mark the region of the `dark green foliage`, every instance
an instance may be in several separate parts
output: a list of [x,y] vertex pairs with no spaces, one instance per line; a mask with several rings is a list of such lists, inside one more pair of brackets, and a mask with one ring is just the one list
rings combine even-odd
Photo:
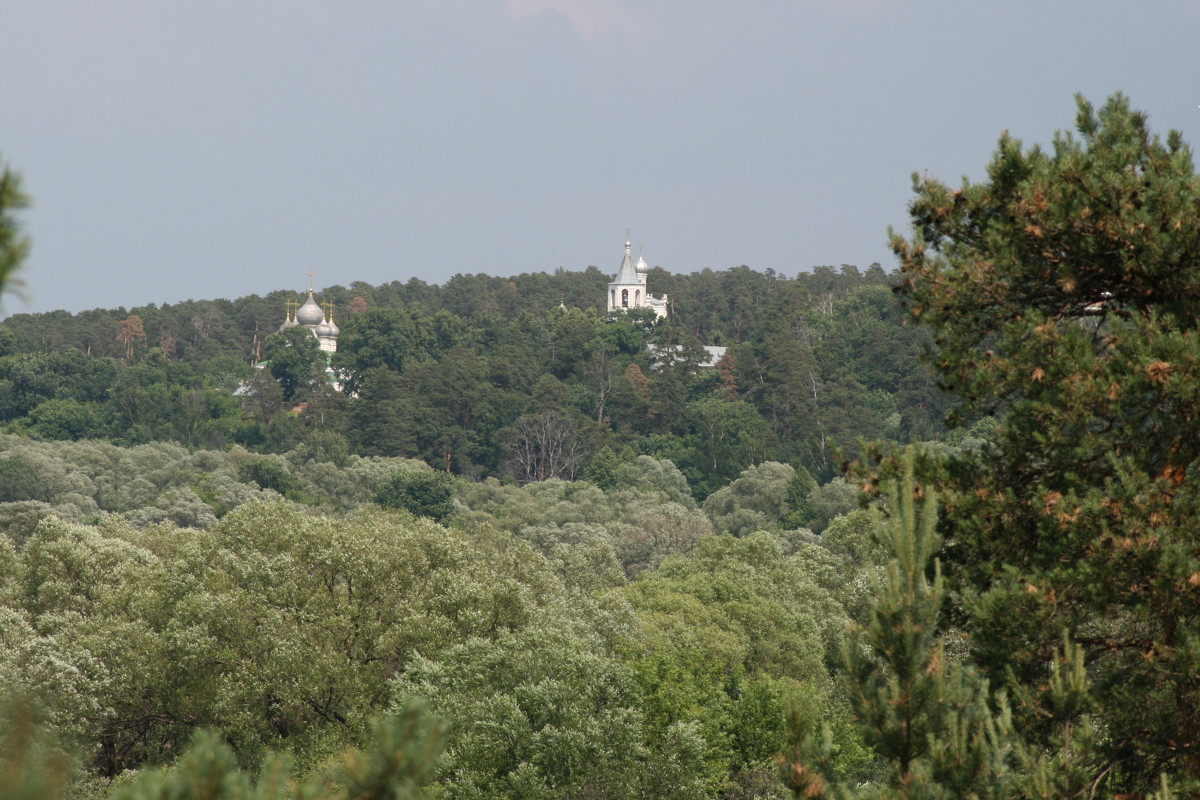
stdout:
[[97,438],[105,429],[101,405],[94,403],[85,404],[71,399],[52,399],[41,403],[28,414],[30,435],[40,439],[55,440],[71,440]]
[[915,179],[912,239],[892,238],[905,275],[901,293],[910,316],[933,332],[932,362],[939,381],[960,398],[964,417],[998,413],[999,427],[989,444],[950,454],[939,476],[945,501],[944,529],[954,544],[947,551],[974,655],[996,680],[1010,683],[1018,726],[1050,741],[1057,727],[1044,724],[1051,674],[1064,629],[1088,665],[1101,734],[1094,743],[1094,780],[1117,792],[1144,793],[1157,787],[1162,773],[1190,793],[1200,786],[1200,672],[1200,547],[1195,532],[1200,452],[1200,270],[1199,185],[1190,150],[1175,131],[1160,140],[1120,94],[1098,110],[1080,98],[1073,134],[1061,132],[1047,150],[1002,137],[983,182],[953,188],[933,179]]
[[287,402],[308,398],[309,393],[324,379],[325,360],[317,339],[308,328],[297,326],[267,337],[263,346],[263,357],[269,364],[270,371],[283,389],[283,400]]
[[108,438],[136,443],[154,440],[177,440],[193,445],[222,445],[241,428],[240,410],[230,391],[250,368],[220,358],[198,366],[167,361],[152,353],[131,366],[107,357],[90,357],[74,349],[59,352],[18,354],[0,359],[0,416],[15,421],[26,433],[40,439],[63,439]]
[[[351,316],[342,328],[333,364],[344,377],[346,391],[356,393],[361,389],[363,378],[374,368],[385,368],[396,373],[402,373],[410,364],[438,358],[445,349],[442,344],[447,337],[439,336],[439,328],[444,328],[416,311],[391,308],[374,308]],[[459,337],[450,336],[451,341]]]
[[[513,277],[457,276],[442,287],[415,282],[328,288],[320,296],[339,307],[340,347],[330,360],[346,392],[330,402],[323,357],[302,328],[276,334],[289,294],[133,308],[14,316],[5,322],[7,356],[0,357],[0,420],[39,438],[101,438],[133,444],[172,439],[196,447],[223,447],[232,442],[262,452],[283,453],[305,442],[313,429],[336,430],[357,454],[415,457],[470,477],[502,474],[510,468],[511,430],[518,419],[551,411],[596,423],[580,430],[582,453],[626,447],[675,461],[702,499],[752,464],[771,459],[804,466],[822,482],[835,474],[835,442],[853,456],[859,439],[937,436],[942,402],[915,354],[927,335],[920,328],[904,327],[883,270],[818,269],[789,278],[743,268],[674,276],[655,270],[654,277],[675,300],[672,318],[659,322],[641,311],[608,318],[599,310],[607,278],[594,270]],[[733,345],[719,370],[697,370],[701,342]],[[144,335],[130,360],[116,331],[130,315],[140,318]],[[241,409],[219,401],[213,393],[240,389]],[[310,404],[298,421],[280,406],[298,400]],[[270,370],[251,372],[249,363],[265,356]],[[269,373],[280,390],[278,399],[262,379]]]
[[0,459],[0,502],[11,502],[43,499],[45,489],[37,469],[29,460],[18,454],[4,454]]
[[[169,769],[148,769],[117,785],[109,796],[114,800],[277,800],[288,796],[302,800],[407,800],[422,796],[422,788],[429,780],[442,746],[442,727],[420,705],[412,705],[393,715],[381,718],[373,725],[368,746],[362,750],[347,749],[339,760],[312,778],[296,780],[288,757],[268,756],[254,774],[242,768],[231,748],[218,732],[201,730],[192,735],[191,742]],[[3,733],[0,737],[0,796],[7,800],[57,800],[75,795],[67,791],[72,766],[65,752],[49,747],[47,735],[35,725],[33,706],[25,701],[8,701],[3,713]]]
[[396,471],[374,491],[374,501],[384,508],[407,510],[414,515],[428,517],[440,521],[453,512],[454,508],[450,476],[444,472],[426,471]]
[[0,359],[0,385],[6,390],[0,398],[0,410],[7,418],[18,417],[31,412],[42,402],[53,399],[72,400],[79,402],[102,402],[108,400],[111,387],[116,380],[119,367],[115,360],[104,358],[89,358],[79,351],[69,350],[60,352],[19,354]]
[[[864,630],[853,629],[845,647],[847,694],[867,743],[881,761],[883,771],[875,783],[862,787],[861,796],[877,798],[1014,798],[1012,768],[1014,740],[1004,699],[998,701],[999,711],[993,711],[987,683],[972,668],[953,662],[940,635],[939,619],[944,599],[940,565],[933,555],[941,545],[936,531],[937,509],[935,497],[916,483],[909,460],[902,478],[888,485],[887,520],[877,519],[878,537],[892,554],[892,562],[876,583],[870,623]],[[792,716],[793,750],[783,758],[783,777],[798,798],[835,798],[859,796],[857,781],[838,775],[828,725],[823,732],[813,709],[797,705]]]
[[0,358],[14,354],[17,349],[17,338],[8,328],[0,326]]
[[618,457],[610,447],[604,447],[592,456],[582,474],[582,479],[590,482],[605,490],[613,488],[616,484],[616,472],[621,463]]
[[239,469],[239,476],[242,481],[255,484],[263,489],[270,489],[285,497],[292,498],[301,492],[300,483],[287,467],[285,462],[277,457],[255,458],[243,463]]
[[766,460],[767,446],[767,424],[751,403],[738,400],[731,401],[712,396],[688,405],[686,413],[694,432],[687,440],[695,454],[691,460],[700,476],[696,489],[698,496],[707,496],[732,480],[745,469]]
[[379,366],[364,374],[361,379],[362,387],[357,401],[351,406],[349,432],[358,452],[368,455],[383,455],[392,456],[404,453],[416,453],[416,442],[409,422],[415,414],[413,404],[406,395],[405,383],[400,374]]
[[819,486],[807,469],[802,466],[797,466],[793,477],[787,488],[786,503],[787,515],[784,522],[788,527],[797,528],[804,526],[809,518],[808,497]]

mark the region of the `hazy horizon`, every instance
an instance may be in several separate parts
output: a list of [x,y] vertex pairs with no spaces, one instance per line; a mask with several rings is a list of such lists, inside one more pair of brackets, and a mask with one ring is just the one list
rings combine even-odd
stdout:
[[604,0],[463,0],[455,3],[163,2],[53,0],[0,7],[9,42],[0,56],[1,157],[23,180],[34,206],[20,216],[34,246],[22,276],[27,301],[8,293],[0,303],[0,318],[16,313],[139,306],[304,289],[311,270],[318,287],[419,279],[440,285],[459,272],[507,275],[588,267],[616,272],[628,226],[649,262],[677,274],[742,265],[792,275],[819,265],[895,268],[885,240],[889,225],[905,230],[912,172],[979,178],[1002,131],[1039,143],[1072,124],[1076,91],[1097,103],[1123,90],[1159,131],[1196,129],[1199,98],[1175,88],[1200,65],[1190,38],[1200,20],[1198,1],[975,4],[897,0],[720,3]]

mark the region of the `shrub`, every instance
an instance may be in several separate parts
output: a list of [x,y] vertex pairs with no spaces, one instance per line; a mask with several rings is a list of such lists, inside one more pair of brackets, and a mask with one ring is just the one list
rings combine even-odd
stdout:
[[430,471],[396,471],[376,489],[374,499],[381,507],[406,510],[417,516],[429,517],[437,521],[443,521],[454,509],[451,484],[453,479],[446,473]]

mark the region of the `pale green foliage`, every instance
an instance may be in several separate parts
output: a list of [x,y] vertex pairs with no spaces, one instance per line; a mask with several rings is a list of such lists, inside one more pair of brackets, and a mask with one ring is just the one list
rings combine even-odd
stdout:
[[121,677],[100,651],[122,651],[126,657],[136,657],[138,642],[129,630],[119,631],[105,624],[110,609],[121,602],[122,589],[153,561],[153,555],[132,544],[105,536],[97,529],[51,519],[43,521],[19,554],[3,590],[10,607],[3,610],[0,632],[5,641],[1,672],[8,689],[39,699],[45,708],[49,724],[69,741],[94,741],[109,711]]
[[[119,513],[140,527],[166,522],[185,527],[209,529],[228,512],[247,502],[277,502],[281,494],[246,477],[247,466],[259,461],[286,484],[288,495],[308,503],[323,503],[342,510],[353,510],[370,501],[374,488],[396,470],[431,470],[425,463],[409,459],[349,456],[340,466],[310,458],[310,447],[282,456],[257,456],[237,447],[225,452],[202,450],[191,452],[179,444],[159,442],[125,448],[98,441],[36,441],[0,433],[0,477],[6,466],[20,465],[17,476],[22,482],[13,501],[45,503],[58,516],[71,522],[91,522],[104,512]],[[30,507],[5,511],[9,504],[0,502],[0,527],[14,513],[11,524],[27,530]]]
[[85,494],[94,494],[95,486],[87,476],[77,471],[72,470],[64,463],[47,452],[48,448],[26,447],[19,450],[3,448],[4,440],[12,440],[23,441],[15,437],[0,435],[0,447],[9,451],[0,454],[0,459],[7,463],[21,463],[23,467],[31,470],[34,477],[33,494],[25,499],[52,502],[60,496],[68,493]]
[[566,590],[545,561],[520,541],[479,532],[472,537],[402,515],[367,513],[340,520],[298,513],[283,505],[248,504],[229,513],[209,532],[162,526],[139,529],[115,517],[94,528],[47,518],[19,551],[6,543],[0,597],[4,599],[1,665],[6,683],[45,700],[52,726],[82,747],[86,757],[107,773],[170,756],[196,725],[218,726],[242,759],[256,759],[269,749],[286,746],[306,769],[365,733],[366,719],[387,704],[386,682],[416,651],[433,654],[471,637],[488,638],[532,624],[548,605],[560,609]]
[[[37,501],[0,503],[0,529],[7,537],[7,541],[18,546],[24,543],[32,534],[41,520],[55,515],[55,508],[48,503]],[[0,538],[0,543],[6,540]]]
[[669,555],[690,556],[699,540],[716,532],[707,518],[693,507],[689,508],[676,502],[662,502],[655,498],[638,497],[625,501],[631,491],[617,494],[616,500],[623,501],[621,508],[625,525],[618,540],[618,555],[630,576],[635,576],[645,569],[655,568]]
[[664,495],[669,499],[691,509],[696,505],[684,476],[669,459],[656,459],[650,456],[642,455],[632,462],[628,462],[617,468],[615,476],[615,489],[623,487],[644,490],[654,490]]
[[9,697],[21,696],[37,699],[47,723],[66,741],[81,741],[96,733],[88,721],[97,717],[105,696],[111,688],[102,665],[68,630],[41,632],[35,629],[28,615],[11,608],[0,608],[0,694]]
[[803,682],[812,682],[828,692],[826,664],[830,652],[837,649],[847,621],[838,603],[808,577],[800,561],[782,554],[782,542],[771,534],[757,533],[743,539],[711,536],[701,540],[692,558],[669,557],[657,571],[643,573],[638,581],[619,591],[633,607],[643,628],[633,653],[633,664],[645,697],[644,707],[650,729],[663,733],[676,723],[694,724],[705,740],[705,779],[713,790],[725,790],[729,776],[752,785],[751,775],[767,769],[772,729],[782,735],[784,716],[783,690],[764,708],[761,680],[783,680],[791,692]]
[[[674,764],[678,776],[694,775],[698,771],[697,750],[675,741],[645,741],[637,686],[629,670],[611,657],[595,651],[585,640],[542,626],[499,635],[495,640],[469,639],[437,659],[417,658],[392,686],[397,702],[403,703],[414,697],[427,698],[432,708],[452,720],[450,748],[439,770],[447,797],[535,797],[544,798],[644,796],[649,764]],[[702,797],[694,783],[689,793],[686,782],[673,788],[676,797]]]
[[[282,645],[264,652],[253,646],[254,659],[243,664],[242,674],[218,699],[228,715],[247,715],[242,731],[259,726],[259,736],[270,736],[272,728],[293,737],[323,721],[348,726],[381,701],[381,685],[415,651],[433,652],[467,636],[486,636],[528,623],[538,606],[560,590],[533,554],[514,543],[468,544],[462,537],[426,521],[374,514],[359,515],[352,524],[304,516],[252,505],[234,513],[217,529],[223,546],[242,557],[228,568],[233,582],[261,598],[241,608],[236,619],[240,629],[269,630]],[[275,697],[270,715],[262,716],[262,691]]]
[[726,668],[791,677],[798,680],[824,680],[823,659],[826,648],[836,647],[847,620],[836,602],[807,575],[799,561],[783,555],[779,538],[762,532],[740,540],[726,536],[705,538],[692,559],[670,558],[654,573],[649,573],[623,591],[647,627],[647,640],[652,645],[704,663],[717,663]]
[[[342,466],[314,461],[298,451],[280,458],[156,445],[121,448],[98,442],[33,442],[5,436],[0,445],[47,476],[48,498],[0,505],[10,530],[0,542],[0,673],[6,686],[43,701],[48,723],[99,776],[176,760],[196,728],[216,729],[241,766],[257,764],[272,750],[286,751],[299,775],[315,775],[351,742],[366,741],[368,720],[401,697],[425,695],[458,724],[440,783],[451,796],[769,796],[779,794],[767,758],[783,741],[785,696],[808,681],[830,698],[825,667],[846,623],[835,593],[813,578],[812,564],[771,534],[718,538],[671,462],[639,458],[610,489],[558,480],[518,486],[456,481],[453,528],[377,510],[350,512],[377,478],[414,466],[406,460],[346,458]],[[323,507],[320,515],[259,486],[260,479]],[[773,465],[750,472],[741,489],[777,471],[786,490],[788,467]],[[71,501],[90,524],[61,519]],[[747,507],[762,508],[766,494],[747,492]]]
[[[506,486],[493,479],[474,484],[460,483],[456,494],[466,511],[457,517],[457,524],[469,529],[473,526],[498,526],[534,543],[547,556],[560,544],[580,544],[597,552],[588,558],[608,559],[607,552],[613,553],[628,577],[634,577],[643,570],[657,566],[669,554],[689,554],[700,539],[714,530],[687,492],[685,479],[671,463],[643,456],[634,463],[621,466],[629,483],[620,483],[607,492],[589,483],[574,483],[555,479],[518,486]],[[595,583],[588,578],[565,576],[570,583]],[[568,530],[567,526],[587,526],[586,537],[578,527]],[[553,557],[563,563],[562,554]]]
[[888,549],[878,542],[875,535],[875,527],[869,510],[860,509],[834,519],[820,537],[805,530],[786,532],[785,539],[789,544],[789,550],[803,565],[806,573],[840,603],[848,616],[860,625],[870,621],[871,603],[874,592],[871,571],[887,565]]
[[995,416],[986,416],[968,428],[964,427],[955,428],[947,433],[943,440],[927,445],[935,450],[943,452],[949,455],[964,455],[968,453],[983,453],[993,446],[1000,428],[1000,422]]
[[370,488],[379,484],[394,472],[402,470],[412,471],[433,469],[422,461],[414,459],[376,456],[364,457],[351,456],[348,460],[344,469],[345,474],[353,481]]
[[108,590],[118,587],[134,572],[152,560],[152,554],[125,541],[107,536],[96,528],[68,523],[52,518],[40,523],[35,533],[23,547],[16,578],[23,587],[28,609],[33,615],[70,613],[89,614],[108,598]]
[[847,563],[863,568],[872,566],[885,567],[890,558],[889,544],[880,540],[877,534],[877,527],[869,510],[858,509],[834,518],[824,530],[820,538],[821,545]]
[[460,484],[457,488],[456,497],[467,509],[466,513],[459,516],[458,523],[466,528],[475,525],[494,525],[504,530],[515,531],[526,525],[538,525],[546,523],[543,506],[527,490],[529,486],[519,487],[514,484],[503,484],[495,478],[489,478],[481,482]]
[[[283,500],[277,492],[240,481],[233,469],[227,467],[205,473],[197,481],[194,490],[197,496],[205,499],[215,518],[219,519],[234,509],[246,503],[258,502],[275,503]],[[189,527],[212,527],[210,525]]]
[[744,536],[759,530],[777,530],[790,510],[788,506],[788,491],[796,472],[791,466],[773,461],[746,468],[732,483],[709,496],[704,503],[704,510],[718,530],[738,536]]
[[557,478],[545,481],[527,484],[527,496],[536,501],[545,520],[557,523],[580,522],[606,522],[615,518],[615,511],[604,492],[597,487],[584,483],[568,482]]
[[141,527],[167,522],[183,527],[208,529],[217,523],[217,518],[211,507],[207,504],[189,487],[167,489],[156,498],[153,505],[140,508],[127,512],[126,516],[132,523]]
[[188,464],[188,452],[180,445],[169,443],[154,443],[131,448],[121,448],[96,442],[73,443],[76,451],[98,451],[112,461],[97,471],[97,503],[106,510],[124,512],[151,504],[161,492],[169,488],[190,483],[193,473]]
[[622,585],[626,582],[626,575],[618,558],[616,544],[608,526],[586,523],[571,522],[562,525],[530,526],[521,529],[518,534],[545,555],[569,587],[590,591]]

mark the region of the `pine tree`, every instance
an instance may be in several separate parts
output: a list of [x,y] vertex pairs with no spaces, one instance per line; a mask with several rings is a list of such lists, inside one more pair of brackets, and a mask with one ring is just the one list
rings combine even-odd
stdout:
[[[276,800],[289,797],[298,800],[407,800],[420,797],[431,778],[444,741],[441,725],[418,703],[375,721],[370,742],[364,750],[346,750],[339,759],[306,780],[293,778],[290,760],[283,756],[269,756],[254,775],[240,767],[232,750],[218,732],[201,730],[194,735],[191,743],[170,768],[143,770],[130,782],[116,784],[111,800]],[[4,800],[56,800],[70,795],[71,764],[65,752],[50,746],[45,732],[36,724],[34,707],[26,701],[16,701],[6,707],[0,734],[0,797]]]
[[949,659],[939,629],[944,593],[940,564],[934,555],[942,543],[936,530],[937,506],[934,495],[915,481],[911,455],[901,476],[887,487],[887,516],[875,510],[877,536],[893,555],[885,574],[876,576],[871,622],[864,630],[852,629],[845,648],[845,688],[864,738],[882,763],[877,780],[859,787],[834,772],[829,732],[819,733],[811,710],[796,707],[791,715],[795,748],[783,760],[785,781],[799,798],[998,798],[1011,796],[1012,733],[1004,697],[997,697],[993,708],[986,680],[970,667]]
[[1200,187],[1190,150],[1175,131],[1163,141],[1149,131],[1146,118],[1118,94],[1098,110],[1080,98],[1074,133],[1058,134],[1048,150],[1003,137],[984,181],[955,189],[930,178],[916,180],[912,239],[892,238],[905,276],[900,291],[912,319],[927,324],[934,334],[930,360],[941,384],[961,398],[963,416],[996,414],[1002,422],[992,445],[951,459],[940,481],[953,589],[961,595],[974,655],[992,678],[1009,686],[1018,725],[1052,747],[1056,726],[1047,726],[1044,712],[1064,629],[1086,662],[1099,732],[1094,777],[1127,794],[1153,791],[1164,773],[1187,791],[1200,791],[1200,544],[1194,522],[1200,497]]
[[13,276],[28,254],[30,246],[28,238],[23,235],[14,213],[28,206],[29,198],[22,190],[20,177],[0,162],[0,293],[4,290],[6,283],[10,288],[16,282]]
[[[877,537],[893,556],[883,576],[876,576],[871,621],[864,630],[852,630],[845,651],[844,683],[861,735],[879,759],[877,774],[867,783],[838,774],[830,729],[820,724],[818,709],[797,705],[789,713],[793,747],[779,758],[784,780],[797,798],[851,798],[1057,800],[1106,796],[1111,785],[1093,713],[1095,705],[1085,666],[1083,649],[1064,634],[1048,668],[1049,678],[1045,686],[1014,686],[1016,704],[1036,708],[1037,728],[1026,732],[1015,727],[1007,693],[993,690],[978,668],[948,655],[942,614],[945,592],[937,552],[941,547],[934,494],[914,478],[916,458],[911,450],[900,462],[899,477],[886,483],[886,515],[873,508]],[[1154,797],[1165,800],[1173,795],[1161,776]]]

